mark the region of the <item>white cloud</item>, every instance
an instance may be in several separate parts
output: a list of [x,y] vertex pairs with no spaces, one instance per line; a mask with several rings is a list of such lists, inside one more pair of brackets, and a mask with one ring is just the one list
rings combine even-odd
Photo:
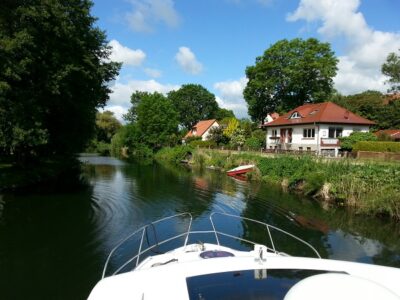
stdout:
[[243,117],[247,117],[247,105],[244,99],[243,95],[243,91],[248,81],[247,77],[243,77],[238,80],[230,80],[226,81],[218,82],[214,84],[214,89],[220,93],[216,98],[219,105],[224,108],[233,110],[236,116],[240,118]]
[[121,62],[124,64],[134,66],[139,66],[142,64],[146,57],[146,55],[143,51],[139,49],[137,50],[133,50],[120,44],[117,40],[111,40],[108,45],[112,47],[112,51],[110,56],[110,60],[112,61]]
[[129,0],[133,6],[133,10],[126,14],[126,18],[130,26],[134,31],[139,32],[152,32],[157,24],[161,23],[165,24],[169,27],[173,28],[178,26],[180,22],[180,18],[174,7],[174,0]]
[[115,117],[119,120],[119,121],[124,122],[123,115],[127,113],[128,111],[128,109],[124,107],[116,105],[112,106],[113,105],[109,105],[99,111],[103,111],[102,112],[107,110],[113,112]]
[[180,89],[180,85],[164,84],[158,82],[153,79],[150,80],[131,80],[126,83],[116,82],[115,85],[111,88],[113,92],[110,96],[109,105],[111,106],[115,106],[130,107],[130,96],[136,91],[143,91],[152,93],[153,92],[159,92],[165,94],[172,90]]
[[160,70],[148,68],[145,68],[144,71],[148,76],[153,78],[157,78],[161,77],[162,73]]
[[292,21],[304,20],[308,22],[320,22],[321,26],[318,29],[318,33],[330,41],[334,41],[337,37],[344,38],[346,49],[346,53],[339,57],[338,74],[334,79],[336,88],[341,92],[347,94],[359,92],[369,89],[376,89],[381,91],[385,91],[389,88],[383,84],[386,78],[381,72],[381,66],[390,52],[395,52],[400,46],[400,33],[385,32],[372,29],[367,23],[362,13],[358,11],[360,4],[360,0],[301,0],[299,5],[295,12],[288,15],[287,20]]
[[180,47],[178,52],[175,56],[175,58],[178,63],[183,70],[187,73],[194,75],[200,74],[203,68],[202,64],[198,61],[197,60],[195,55],[191,50],[190,48],[186,47]]

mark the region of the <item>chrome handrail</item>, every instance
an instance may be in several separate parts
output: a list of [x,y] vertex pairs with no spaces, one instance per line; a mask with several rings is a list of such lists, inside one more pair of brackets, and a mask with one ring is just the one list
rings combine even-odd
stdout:
[[[214,221],[213,216],[218,215],[225,216],[248,221],[262,225],[266,227],[272,248],[265,245],[268,251],[281,255],[289,256],[287,253],[281,252],[276,249],[271,232],[271,229],[278,231],[299,241],[310,248],[316,255],[319,259],[321,257],[317,250],[310,244],[302,239],[286,231],[272,225],[253,219],[231,214],[219,212],[212,212],[209,217],[210,222],[212,226],[212,230],[192,231],[191,230],[193,218],[191,213],[186,212],[171,216],[165,217],[143,226],[138,229],[119,242],[110,252],[105,263],[102,274],[102,278],[106,277],[106,272],[111,259],[116,250],[120,248],[125,243],[134,236],[139,233],[141,233],[139,248],[138,252],[124,263],[115,271],[113,272],[111,276],[116,275],[132,262],[136,260],[135,269],[139,264],[139,260],[141,255],[159,246],[171,241],[186,236],[183,245],[186,248],[190,234],[214,234],[217,245],[221,245],[219,236],[229,237],[237,240],[251,244],[256,245],[255,242],[217,230]],[[154,225],[173,218],[181,217],[182,216],[189,216],[189,224],[186,231],[161,241],[156,241],[156,244],[148,247],[142,250],[144,238],[148,227],[152,226],[154,231],[156,231]]]

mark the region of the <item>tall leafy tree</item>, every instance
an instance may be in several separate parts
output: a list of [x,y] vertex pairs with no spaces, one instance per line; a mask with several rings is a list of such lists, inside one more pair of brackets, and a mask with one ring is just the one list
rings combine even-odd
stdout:
[[[387,81],[391,86],[390,90],[388,91],[396,92],[400,92],[400,56],[395,53],[390,53],[387,57],[386,61],[382,66],[381,70],[383,74],[389,77],[388,81]],[[399,51],[400,53],[400,48]]]
[[192,84],[186,84],[176,91],[172,91],[167,95],[174,105],[176,110],[179,114],[179,118],[180,124],[189,130],[200,120],[211,119],[215,118],[219,108],[215,99],[215,95],[209,92],[207,89],[200,85]]
[[151,93],[140,91],[135,91],[131,96],[130,98],[131,106],[128,111],[123,117],[125,120],[131,123],[132,123],[136,122],[137,118],[137,108],[140,102],[142,97],[149,96],[150,94]]
[[112,138],[121,127],[122,126],[120,122],[116,119],[113,112],[109,111],[106,111],[102,112],[98,112],[96,115],[96,133],[97,139],[98,141],[102,141],[108,143],[110,143]]
[[110,93],[109,82],[113,80],[118,73],[120,64],[109,61],[110,49],[107,45],[106,34],[95,25],[96,19],[89,13],[93,3],[88,0],[73,0],[69,1],[41,0],[28,1],[18,0],[5,0],[0,2],[0,152],[19,164],[44,157],[69,156],[83,149],[94,130],[96,108],[105,105]]
[[289,41],[285,39],[277,42],[265,51],[263,56],[257,57],[255,65],[246,67],[246,75],[248,79],[247,85],[244,91],[244,97],[248,105],[248,112],[253,121],[262,122],[268,113],[276,111],[287,111],[305,103],[321,102],[328,99],[333,90],[333,82],[332,78],[336,75],[337,67],[337,60],[328,43],[321,43],[316,39],[312,38],[305,40],[297,38]]
[[225,109],[223,108],[219,108],[215,115],[215,118],[218,120],[222,120],[226,118],[235,118],[235,116],[232,110]]
[[177,133],[178,125],[178,114],[175,110],[173,105],[170,100],[160,93],[154,92],[156,93],[143,95],[137,107],[137,123],[138,129],[141,135],[141,141],[154,149],[162,147],[160,146],[169,145],[173,141]]

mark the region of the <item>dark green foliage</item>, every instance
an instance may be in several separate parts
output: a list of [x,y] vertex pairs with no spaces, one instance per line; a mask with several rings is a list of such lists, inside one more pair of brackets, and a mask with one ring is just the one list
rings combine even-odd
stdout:
[[202,139],[202,137],[200,136],[189,136],[191,137],[187,137],[185,140],[185,143],[188,144],[189,144],[193,141],[201,141]]
[[360,141],[375,141],[378,139],[376,135],[372,133],[368,132],[353,132],[347,137],[341,137],[339,138],[340,142],[340,146],[342,150],[351,151],[355,143],[359,142]]
[[363,151],[384,152],[389,152],[400,153],[400,143],[398,142],[386,142],[378,141],[374,142],[368,141],[361,141],[356,143],[353,147],[353,151]]
[[105,33],[95,26],[96,19],[90,13],[92,2],[88,0],[58,1],[39,0],[35,1],[6,0],[0,3],[0,154],[11,157],[14,162],[21,165],[48,157],[60,157],[70,156],[82,150],[94,131],[96,108],[105,105],[110,93],[109,83],[117,75],[120,65],[107,60],[110,53]]
[[390,53],[387,57],[386,61],[382,66],[381,70],[383,74],[389,77],[388,83],[392,86],[391,87],[389,91],[394,92],[399,92],[400,90],[400,56],[395,53]]
[[136,91],[131,95],[131,99],[130,101],[132,105],[130,109],[128,111],[123,117],[125,120],[131,123],[133,123],[137,121],[137,108],[140,102],[141,98],[147,96],[151,94],[147,92]]
[[196,141],[192,141],[189,145],[193,148],[199,147],[200,148],[215,148],[217,145],[215,141],[211,140],[204,141],[200,140],[194,140]]
[[377,119],[378,119],[378,124],[380,129],[399,129],[400,127],[400,100],[392,100],[394,101],[389,101],[389,103],[382,108]]
[[224,129],[220,126],[216,127],[214,127],[210,129],[209,134],[210,132],[209,140],[215,141],[214,142],[218,145],[225,145],[229,143],[230,139],[229,137],[224,134]]
[[246,147],[250,149],[251,150],[260,150],[262,148],[262,144],[258,138],[256,137],[249,137],[251,138],[247,138],[245,142]]
[[173,105],[170,100],[160,93],[154,92],[156,93],[143,95],[137,107],[137,125],[141,136],[139,140],[153,149],[158,149],[164,146],[173,144],[178,128],[178,114],[175,110]]
[[214,117],[219,121],[226,118],[235,118],[235,116],[232,110],[225,109],[223,108],[219,108]]
[[378,123],[380,120],[382,112],[384,106],[383,99],[383,94],[378,91],[369,90],[364,92],[352,95],[347,96],[343,96],[337,93],[331,98],[331,101],[349,110],[350,111],[363,117]]
[[264,130],[260,129],[255,129],[251,134],[252,137],[258,139],[259,142],[262,148],[265,148],[266,140],[266,132]]
[[216,118],[219,108],[214,95],[202,86],[194,84],[186,84],[176,91],[171,91],[168,95],[168,97],[172,102],[179,115],[179,123],[187,129],[190,130],[198,121]]
[[363,117],[376,122],[376,125],[372,126],[376,129],[395,129],[400,127],[400,101],[396,100],[389,100],[387,104],[385,101],[384,96],[381,92],[369,90],[358,94],[343,96],[337,93],[332,96],[330,100],[347,109]]
[[243,94],[248,105],[248,112],[253,121],[262,122],[268,113],[276,111],[280,112],[289,110],[305,103],[321,102],[327,100],[333,91],[333,82],[332,78],[336,75],[337,67],[337,61],[328,43],[321,43],[317,40],[313,38],[303,40],[298,38],[289,41],[285,39],[277,42],[265,51],[263,56],[257,57],[255,65],[246,67],[246,75],[249,80]]

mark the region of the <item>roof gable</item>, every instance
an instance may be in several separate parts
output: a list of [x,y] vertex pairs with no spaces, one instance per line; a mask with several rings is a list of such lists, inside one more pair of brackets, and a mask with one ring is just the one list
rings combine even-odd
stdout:
[[372,125],[376,123],[357,115],[342,107],[332,102],[322,102],[324,103],[308,104],[300,106],[292,110],[278,118],[264,125],[264,127],[286,125],[295,125],[315,123],[326,123],[349,124]]
[[[196,136],[201,137],[213,124],[217,122],[216,119],[213,119],[209,120],[204,120],[200,121],[186,134],[184,138],[187,138],[192,136]],[[194,130],[197,133],[195,134],[194,135]]]

